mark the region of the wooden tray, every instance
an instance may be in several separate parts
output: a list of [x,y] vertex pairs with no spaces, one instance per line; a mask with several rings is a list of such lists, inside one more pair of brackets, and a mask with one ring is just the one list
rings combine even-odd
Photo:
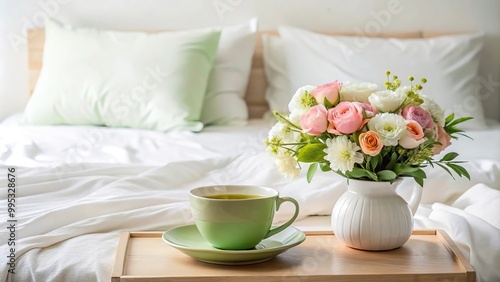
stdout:
[[243,266],[228,266],[209,264],[197,261],[163,242],[161,238],[162,232],[128,232],[122,233],[118,247],[111,282],[135,281],[220,281],[270,281],[405,281],[476,281],[475,272],[455,244],[445,232],[437,230],[419,230],[414,232],[408,242],[400,248],[391,251],[373,252],[356,250],[345,246],[330,232],[306,232],[307,238],[302,244],[291,249],[266,262]]

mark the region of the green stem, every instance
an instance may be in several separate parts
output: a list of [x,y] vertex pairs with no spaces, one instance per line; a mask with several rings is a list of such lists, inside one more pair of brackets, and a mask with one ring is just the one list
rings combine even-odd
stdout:
[[273,112],[275,116],[278,120],[279,121],[284,123],[288,125],[292,128],[294,128],[301,131],[303,129],[291,122],[285,117],[280,113],[276,111]]

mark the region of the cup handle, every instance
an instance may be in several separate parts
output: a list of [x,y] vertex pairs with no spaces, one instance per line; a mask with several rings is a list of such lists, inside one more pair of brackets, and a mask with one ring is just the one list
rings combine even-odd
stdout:
[[276,211],[278,210],[282,203],[287,202],[287,201],[293,203],[295,206],[295,212],[291,219],[279,226],[269,230],[267,234],[265,235],[264,239],[274,235],[282,231],[288,227],[294,222],[297,217],[299,213],[299,206],[298,202],[294,199],[289,197],[277,197],[276,200]]

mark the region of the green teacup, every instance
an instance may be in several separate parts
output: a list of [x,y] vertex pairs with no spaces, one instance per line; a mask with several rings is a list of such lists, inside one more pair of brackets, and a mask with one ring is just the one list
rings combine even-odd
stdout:
[[[280,232],[292,224],[298,215],[299,211],[299,205],[295,199],[288,197],[279,197],[278,192],[273,189],[265,187],[241,185],[232,185],[222,186],[209,186],[192,189],[189,194],[191,208],[195,221],[197,227],[202,236],[213,246],[220,249],[231,250],[239,250],[252,249],[262,240]],[[271,229],[275,211],[278,210],[281,204],[288,201],[295,205],[295,212],[291,219],[279,226]]]

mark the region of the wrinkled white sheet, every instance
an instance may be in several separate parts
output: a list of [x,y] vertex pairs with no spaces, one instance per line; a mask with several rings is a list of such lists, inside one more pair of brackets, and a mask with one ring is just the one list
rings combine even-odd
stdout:
[[[263,141],[270,125],[263,121],[251,121],[247,127],[210,127],[201,133],[177,133],[167,134],[140,130],[85,127],[22,127],[6,124],[0,125],[0,160],[4,165],[17,167],[17,253],[18,259],[15,278],[19,281],[109,281],[120,231],[143,230],[163,230],[192,222],[188,203],[187,190],[202,185],[225,184],[241,184],[264,185],[277,189],[281,195],[295,197],[301,205],[300,219],[296,225],[311,229],[308,219],[326,229],[330,228],[328,217],[309,217],[313,215],[329,215],[336,200],[346,189],[346,180],[331,173],[317,173],[311,184],[307,183],[304,170],[299,180],[285,179],[277,170],[272,159],[264,151]],[[415,228],[443,229],[452,237],[478,273],[481,281],[500,281],[500,269],[496,266],[500,261],[500,228],[498,220],[500,197],[500,151],[496,141],[500,136],[500,129],[487,132],[469,132],[475,141],[455,142],[452,149],[461,153],[461,158],[471,160],[465,165],[472,176],[472,181],[461,178],[454,180],[440,169],[429,170],[421,204],[415,218]],[[81,152],[89,152],[73,162],[65,159],[69,152],[76,151],[85,134],[94,137],[97,131],[104,136],[96,146]],[[286,220],[292,212],[292,207],[285,204],[277,213],[276,222]],[[8,253],[6,242],[8,234],[5,229],[0,229],[0,254]],[[0,280],[7,280],[6,256],[0,257]],[[400,190],[403,195],[413,186],[413,182],[405,181]],[[0,200],[5,207],[7,193],[0,193]],[[6,214],[0,211],[0,222],[6,222]],[[2,188],[6,186],[5,179],[0,178]],[[6,171],[6,166],[0,166],[0,171]]]

